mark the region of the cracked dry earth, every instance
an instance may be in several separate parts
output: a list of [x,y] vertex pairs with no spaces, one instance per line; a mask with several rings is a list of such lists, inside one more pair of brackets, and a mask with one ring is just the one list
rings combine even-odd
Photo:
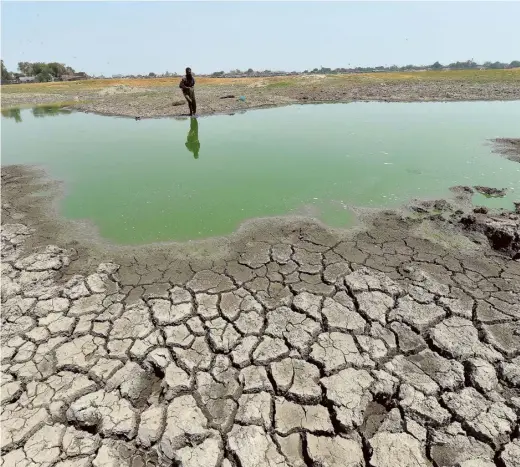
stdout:
[[229,261],[192,261],[182,274],[172,263],[161,271],[139,264],[139,258],[86,266],[83,274],[76,274],[77,251],[50,245],[29,246],[36,229],[20,223],[5,223],[2,227],[2,354],[1,423],[2,467],[135,467],[139,466],[234,467],[288,466],[395,467],[457,466],[464,467],[520,467],[520,263],[486,248],[467,255],[389,228],[359,233],[349,241],[338,241],[331,235],[307,235],[301,231],[283,242],[250,241]]

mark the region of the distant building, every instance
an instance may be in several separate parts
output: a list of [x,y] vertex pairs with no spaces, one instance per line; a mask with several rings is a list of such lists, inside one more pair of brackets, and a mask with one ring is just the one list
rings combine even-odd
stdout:
[[88,75],[84,72],[79,72],[77,73],[62,75],[61,78],[62,81],[68,81],[85,80],[89,78]]
[[33,76],[20,76],[22,77],[18,77],[17,80],[18,83],[26,83],[35,82],[36,78]]

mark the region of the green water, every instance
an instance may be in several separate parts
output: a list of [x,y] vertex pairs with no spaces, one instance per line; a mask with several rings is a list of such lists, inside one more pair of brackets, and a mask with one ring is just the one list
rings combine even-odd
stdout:
[[66,195],[61,204],[63,214],[69,218],[93,220],[102,236],[118,243],[142,243],[155,241],[195,239],[231,233],[245,219],[294,213],[313,215],[334,226],[345,226],[352,222],[353,217],[347,206],[386,207],[398,206],[413,198],[445,197],[450,195],[449,187],[455,185],[483,185],[509,188],[507,197],[502,199],[473,198],[481,205],[510,207],[520,192],[520,165],[493,154],[486,140],[492,137],[520,137],[520,105],[516,102],[431,103],[365,103],[297,106],[256,111],[230,116],[213,116],[196,121],[167,119],[136,120],[43,109],[2,112],[2,164],[35,164],[46,168],[50,176],[66,183]]

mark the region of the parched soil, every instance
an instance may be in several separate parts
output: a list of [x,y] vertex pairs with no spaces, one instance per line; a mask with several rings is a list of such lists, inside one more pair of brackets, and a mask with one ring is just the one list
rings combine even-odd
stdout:
[[[318,75],[265,78],[239,78],[235,79],[207,78],[198,79],[196,89],[199,114],[233,113],[249,109],[303,103],[370,101],[397,102],[501,100],[520,100],[520,69],[510,70],[492,70],[468,72],[449,71],[443,72],[391,73],[327,76]],[[102,114],[144,118],[187,115],[187,106],[178,85],[178,78],[152,80],[95,80],[66,83],[55,83],[2,86],[2,108],[60,103],[83,111]]]
[[[520,214],[464,212],[446,202],[426,203],[412,217],[391,211],[374,214],[361,230],[333,230],[311,220],[285,219],[252,222],[230,237],[210,241],[126,247],[102,244],[88,228],[57,218],[52,202],[56,187],[29,168],[12,166],[2,169],[2,345],[1,440],[3,466],[48,465],[63,467],[135,466],[232,467],[292,466],[383,467],[414,466],[517,467],[520,456],[520,263],[518,259]],[[45,188],[46,196],[34,195]]]

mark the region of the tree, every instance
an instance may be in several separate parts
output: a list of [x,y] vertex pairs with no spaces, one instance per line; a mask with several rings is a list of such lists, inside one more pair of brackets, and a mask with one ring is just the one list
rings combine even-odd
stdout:
[[35,78],[37,82],[49,82],[53,80],[53,76],[50,72],[48,68],[42,68],[40,72],[36,74]]
[[434,63],[431,67],[431,68],[435,70],[439,70],[443,68],[443,67],[438,61]]
[[154,72],[150,72],[148,75],[149,78],[155,78],[157,76]]
[[507,65],[503,63],[497,61],[497,62],[492,63],[490,66],[491,69],[502,69],[506,67]]
[[4,64],[3,60],[1,60],[1,82],[8,81],[12,79],[12,75],[7,69]]
[[21,73],[26,76],[33,76],[32,64],[28,62],[19,62],[18,65],[18,69],[20,72]]
[[32,70],[33,76],[37,76],[43,73],[48,74],[52,76],[52,73],[50,68],[48,64],[43,62],[34,62],[36,63],[32,63]]
[[29,76],[35,76],[37,81],[43,82],[46,81],[50,81],[53,79],[61,79],[63,75],[70,74],[75,74],[75,70],[73,68],[62,63],[54,62],[49,63],[41,62],[29,63],[31,62],[18,62],[18,69],[22,75]]
[[59,79],[64,75],[67,74],[67,69],[65,65],[60,63],[54,62],[48,64],[48,68],[53,77]]
[[250,68],[247,70],[247,74],[251,74],[255,72],[254,71],[252,68]]

